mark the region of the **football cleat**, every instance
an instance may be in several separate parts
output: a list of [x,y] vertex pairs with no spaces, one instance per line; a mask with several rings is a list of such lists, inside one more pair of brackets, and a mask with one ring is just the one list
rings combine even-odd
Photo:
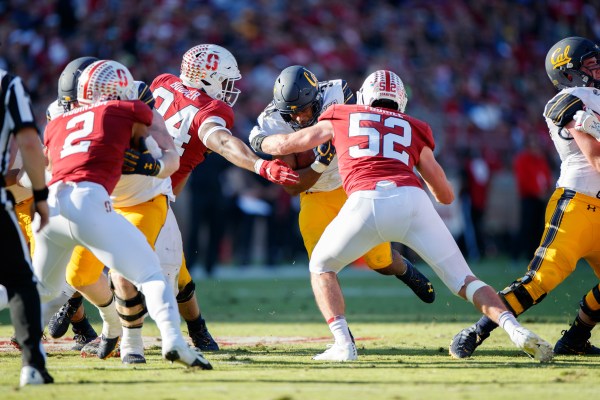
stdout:
[[84,346],[81,350],[81,356],[85,358],[95,356],[101,359],[105,359],[111,357],[116,357],[120,356],[120,351],[118,345],[121,337],[111,338],[107,338],[102,334],[101,336],[93,340]]
[[449,353],[453,358],[460,359],[470,357],[475,350],[490,334],[479,335],[476,331],[476,325],[472,326],[464,329],[454,336],[449,347]]
[[511,339],[515,345],[531,357],[543,363],[549,362],[553,359],[554,355],[552,346],[534,333],[523,327],[519,327],[515,329],[515,333]]
[[34,385],[49,384],[55,381],[46,369],[40,370],[32,366],[25,366],[21,368],[20,381],[20,386]]
[[350,342],[342,344],[335,343],[324,352],[313,357],[313,360],[324,361],[334,361],[341,362],[357,360],[357,350],[354,342]]
[[73,325],[74,339],[75,343],[71,349],[75,351],[81,351],[85,345],[95,340],[98,336],[96,332],[90,324],[88,319],[84,316],[83,320],[78,322]]
[[76,301],[74,305],[70,298],[50,319],[48,326],[48,331],[51,337],[55,339],[60,338],[65,335],[68,330],[72,318],[75,314],[81,305],[81,301]]
[[22,350],[22,349],[15,335],[14,335],[10,337],[10,344],[15,348],[20,351]]
[[564,330],[561,332],[563,336],[558,340],[554,348],[554,353],[558,355],[600,355],[600,348],[597,347],[591,344],[589,340],[585,339],[580,341],[573,340],[570,336],[567,331]]
[[201,352],[195,348],[191,348],[186,344],[180,346],[176,346],[163,352],[163,357],[168,361],[180,363],[188,367],[199,368],[206,370],[212,370],[213,368],[209,361],[205,359]]
[[202,351],[219,351],[219,346],[213,338],[207,329],[205,320],[201,318],[200,320],[201,326],[197,331],[193,332],[189,331],[189,335],[192,340],[193,345]]
[[145,364],[146,362],[144,355],[132,353],[131,353],[122,357],[122,363],[125,364]]
[[424,303],[433,303],[435,299],[435,292],[432,284],[426,276],[421,273],[418,269],[416,269],[410,261],[404,257],[402,257],[407,267],[407,269],[404,275],[396,275],[398,279],[405,283]]

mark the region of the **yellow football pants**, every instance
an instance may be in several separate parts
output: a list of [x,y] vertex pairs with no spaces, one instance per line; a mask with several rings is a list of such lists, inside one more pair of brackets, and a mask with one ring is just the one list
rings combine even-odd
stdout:
[[[300,203],[299,224],[300,230],[309,259],[316,245],[325,229],[329,224],[337,215],[347,199],[345,191],[341,187],[335,190],[327,192],[304,193],[300,194]],[[389,266],[392,262],[392,256],[391,243],[388,242],[377,245],[364,255],[363,257],[369,268],[376,270]]]
[[[568,276],[574,271],[580,258],[584,258],[592,268],[596,276],[600,277],[600,209],[600,199],[595,198],[571,191],[559,188],[553,194],[548,203],[546,210],[545,230],[535,255],[528,267],[528,271],[525,277],[518,280],[501,292],[507,302],[517,315],[543,299],[545,295],[554,289]],[[586,297],[586,303],[592,311],[600,310],[599,300],[590,292]]]
[[32,218],[31,209],[33,202],[33,197],[31,197],[15,205],[14,209],[17,216],[18,222],[25,239],[30,250],[30,255],[34,255],[33,254],[35,243],[31,224],[32,222]]

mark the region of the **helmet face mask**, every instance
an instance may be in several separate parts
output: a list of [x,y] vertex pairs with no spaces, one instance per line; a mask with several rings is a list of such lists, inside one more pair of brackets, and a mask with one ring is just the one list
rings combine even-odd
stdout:
[[65,112],[71,110],[77,101],[77,88],[78,80],[82,72],[85,68],[98,60],[96,57],[81,57],[71,61],[66,67],[65,67],[60,76],[58,83],[58,97],[57,95],[58,102],[63,108]]
[[[548,51],[545,62],[546,73],[556,88],[560,90],[571,87],[584,87],[593,86],[600,89],[600,80],[594,80],[592,71],[598,68],[598,63],[600,59],[600,47],[590,40],[580,37],[568,37],[558,42]],[[587,61],[584,67],[584,61],[595,58],[595,65]]]
[[[319,84],[315,75],[303,66],[292,66],[284,69],[277,78],[274,85],[273,103],[283,119],[287,123],[295,130],[314,125],[319,117],[322,107],[322,96],[319,90]],[[308,117],[299,121],[298,118],[299,114]],[[308,109],[312,110],[312,115],[308,116]]]
[[357,93],[357,104],[372,106],[374,102],[381,100],[385,100],[393,102],[397,105],[397,110],[403,113],[405,110],[407,102],[407,95],[402,81],[399,76],[392,72],[387,70],[378,70],[369,75],[365,80],[363,84]]
[[99,101],[118,100],[132,100],[137,99],[137,92],[133,77],[127,68],[118,62],[110,60],[100,60],[88,66],[81,74],[78,81],[77,92],[77,99],[80,104],[87,105],[95,103]]
[[235,82],[241,78],[241,74],[238,68],[236,60],[232,54],[226,49],[220,46],[211,44],[202,44],[192,48],[185,53],[182,60],[180,78],[186,86],[204,90],[212,98],[223,101],[232,107],[237,100],[241,91],[235,87]]

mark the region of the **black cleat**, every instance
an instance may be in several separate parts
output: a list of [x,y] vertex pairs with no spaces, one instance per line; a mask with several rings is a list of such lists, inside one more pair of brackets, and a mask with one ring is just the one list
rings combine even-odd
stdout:
[[559,339],[555,345],[554,350],[555,355],[600,355],[600,348],[597,347],[591,344],[589,340],[586,339],[578,342],[574,340],[568,335],[567,331],[564,330],[561,332],[563,336]]
[[207,328],[206,323],[204,319],[200,318],[200,329],[193,332],[190,330],[189,335],[192,340],[194,346],[203,351],[219,351],[219,347],[218,345],[209,332]]
[[449,347],[449,354],[454,358],[461,359],[470,357],[478,346],[489,336],[489,333],[480,336],[476,331],[476,326],[475,325],[464,329],[454,336]]
[[106,338],[103,334],[101,336],[95,339],[84,346],[81,350],[81,356],[85,358],[86,357],[91,357],[96,356],[101,359],[105,359],[112,356],[116,357],[120,355],[118,344],[119,344],[120,338],[119,336],[115,338]]
[[71,301],[67,301],[51,318],[48,324],[48,332],[51,337],[55,339],[60,338],[65,335],[68,330],[69,326],[71,322],[71,319],[76,312],[81,303],[73,305]]
[[404,257],[402,257],[407,266],[407,270],[404,275],[396,275],[396,277],[402,281],[425,303],[433,303],[435,299],[435,292],[432,284],[427,277],[414,267],[410,261]]
[[74,324],[73,325],[74,339],[75,343],[71,349],[75,351],[81,351],[83,347],[97,338],[98,336],[96,332],[89,322],[86,316],[84,314],[84,318],[80,321]]

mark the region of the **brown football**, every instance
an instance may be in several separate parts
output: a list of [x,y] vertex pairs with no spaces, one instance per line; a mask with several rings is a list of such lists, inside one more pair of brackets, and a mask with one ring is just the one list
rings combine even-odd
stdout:
[[296,165],[294,169],[302,169],[307,167],[311,165],[314,161],[316,157],[316,156],[313,149],[310,149],[303,152],[297,153],[295,153],[295,157]]

